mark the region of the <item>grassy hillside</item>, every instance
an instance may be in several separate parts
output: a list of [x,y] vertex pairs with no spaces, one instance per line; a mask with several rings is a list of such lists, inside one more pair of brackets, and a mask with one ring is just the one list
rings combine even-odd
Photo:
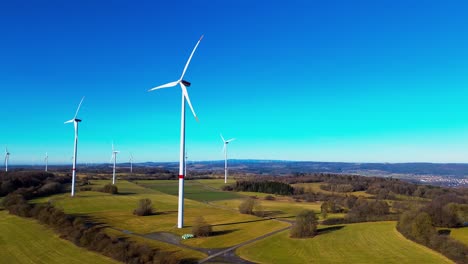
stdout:
[[452,228],[451,231],[450,236],[455,239],[467,245],[468,245],[468,227],[463,227],[465,228]]
[[45,263],[49,264],[56,263],[120,263],[98,254],[76,246],[69,241],[61,239],[51,230],[41,225],[33,220],[10,215],[5,211],[0,211],[0,263]]
[[[75,198],[70,198],[68,194],[62,194],[36,200],[36,202],[50,201],[56,206],[63,209],[66,213],[86,215],[97,221],[104,223],[112,227],[140,234],[146,234],[156,232],[170,232],[180,235],[191,232],[191,227],[197,217],[203,216],[207,222],[213,225],[214,236],[206,238],[198,238],[182,242],[199,247],[214,247],[219,248],[231,246],[254,238],[260,235],[288,226],[288,224],[272,220],[266,220],[253,216],[240,214],[235,210],[229,210],[193,200],[185,199],[185,227],[181,229],[176,228],[177,218],[177,196],[171,195],[155,190],[159,188],[147,188],[122,180],[117,182],[120,194],[116,195],[90,191],[78,192]],[[156,214],[142,217],[133,215],[133,211],[136,207],[138,200],[144,198],[152,199]],[[92,181],[94,188],[109,182],[107,181]],[[159,184],[166,185],[168,181],[151,181],[153,187]],[[224,200],[224,192],[220,192],[219,198]]]
[[453,263],[441,255],[429,249],[407,240],[398,233],[395,228],[395,222],[375,222],[373,223],[364,223],[344,225],[339,229],[333,231],[325,232],[313,238],[307,239],[290,239],[288,231],[282,232],[273,236],[246,246],[240,248],[236,251],[242,257],[255,262],[262,263]]

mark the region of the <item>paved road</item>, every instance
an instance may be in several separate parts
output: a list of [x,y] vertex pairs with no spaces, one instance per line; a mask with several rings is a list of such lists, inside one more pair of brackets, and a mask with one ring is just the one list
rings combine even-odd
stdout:
[[287,227],[279,230],[274,231],[261,236],[256,238],[239,244],[224,250],[223,250],[208,257],[199,261],[198,263],[204,263],[210,260],[223,255],[227,255],[231,252],[238,248],[249,244],[265,238],[271,236],[275,234],[286,230],[291,228],[292,227]]

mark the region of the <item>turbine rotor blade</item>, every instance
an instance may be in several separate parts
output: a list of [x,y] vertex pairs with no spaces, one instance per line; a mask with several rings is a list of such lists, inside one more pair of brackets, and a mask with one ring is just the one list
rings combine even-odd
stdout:
[[221,133],[220,135],[222,139],[224,143],[225,142],[226,142],[223,136],[222,135]]
[[158,86],[151,89],[148,91],[153,91],[159,89],[173,87],[177,85],[180,81],[176,81],[172,82]]
[[65,121],[64,124],[70,123],[74,122],[74,119],[70,119],[72,120]]
[[227,143],[231,142],[235,140],[235,138],[231,138],[233,139],[230,139],[226,141]]
[[186,88],[181,82],[179,83],[182,89],[182,91],[186,100],[197,122],[199,121],[194,110],[190,101],[190,99]]
[[182,74],[179,80],[182,80],[184,76],[190,62],[194,53],[196,50],[199,44],[203,37],[203,34],[200,38],[192,51],[192,52],[188,60],[187,61],[182,73]]
[[85,97],[83,96],[79,104],[74,117],[73,119],[76,119],[78,113],[80,109],[82,103]]

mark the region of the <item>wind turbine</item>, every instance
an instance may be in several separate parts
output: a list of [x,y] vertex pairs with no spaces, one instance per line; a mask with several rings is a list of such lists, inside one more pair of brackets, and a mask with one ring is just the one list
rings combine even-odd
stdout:
[[196,44],[186,63],[180,78],[176,81],[161,85],[151,89],[148,91],[153,91],[159,89],[173,87],[179,84],[181,88],[182,92],[181,117],[181,127],[180,142],[179,165],[179,190],[178,213],[178,228],[183,228],[184,210],[184,188],[185,166],[184,156],[185,154],[185,100],[186,100],[196,120],[198,121],[197,117],[190,101],[186,86],[189,87],[191,83],[183,79],[184,76],[192,57],[198,46],[203,37],[203,34]]
[[114,148],[114,144],[112,142],[112,154],[111,161],[113,158],[113,178],[112,182],[113,186],[115,183],[116,175],[115,171],[116,173],[116,159],[117,153],[121,152],[120,151],[116,151]]
[[130,160],[129,158],[130,166],[130,171],[132,175],[133,172],[133,156],[131,152],[130,155]]
[[8,169],[8,164],[10,153],[8,151],[7,146],[5,149],[5,162],[4,160],[5,164],[5,170],[7,173]]
[[45,156],[45,160],[44,158],[45,162],[45,172],[49,171],[48,170],[48,154],[46,151]]
[[74,125],[75,134],[74,145],[73,163],[72,174],[72,182],[71,193],[71,197],[75,197],[75,185],[76,169],[77,153],[78,133],[78,123],[82,121],[81,119],[77,119],[77,115],[84,99],[84,97],[83,97],[80,102],[76,111],[75,115],[72,119],[65,122],[64,121],[65,124],[69,123],[73,123]]
[[235,140],[235,138],[229,139],[230,140],[225,140],[223,136],[222,135],[222,134],[220,135],[223,141],[224,145],[223,144],[223,149],[225,157],[225,183],[227,183],[228,168],[227,165],[227,145],[231,142]]

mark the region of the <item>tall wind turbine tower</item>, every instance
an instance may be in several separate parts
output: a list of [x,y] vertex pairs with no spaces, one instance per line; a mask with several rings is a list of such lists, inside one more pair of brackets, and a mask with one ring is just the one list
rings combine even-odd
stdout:
[[65,124],[69,123],[73,123],[74,125],[75,136],[74,141],[74,150],[73,159],[72,178],[71,197],[75,197],[75,188],[76,168],[77,154],[78,134],[78,124],[83,120],[77,118],[78,113],[82,103],[84,99],[84,97],[83,97],[80,102],[76,111],[74,118],[63,123],[65,123]]
[[203,37],[201,36],[191,53],[180,77],[177,81],[175,81],[162,85],[156,87],[149,90],[149,91],[153,91],[159,89],[173,87],[177,85],[180,85],[182,91],[181,106],[181,124],[180,141],[179,164],[179,191],[178,214],[178,219],[177,228],[183,228],[184,210],[184,188],[185,166],[184,156],[185,154],[185,100],[186,100],[196,120],[198,121],[197,117],[190,101],[186,86],[189,87],[191,83],[183,79],[184,76],[192,57],[198,46]]
[[48,170],[48,154],[46,151],[44,162],[45,160],[45,172],[49,171]]
[[10,154],[8,150],[6,146],[5,151],[5,157],[4,161],[5,165],[5,170],[7,173],[8,169],[8,163],[10,155]]
[[225,183],[227,183],[228,170],[227,163],[227,145],[231,142],[235,140],[235,138],[230,139],[226,141],[222,135],[222,134],[220,135],[222,139],[224,144],[223,145],[223,149],[225,157]]
[[131,152],[130,155],[130,160],[129,158],[130,166],[130,172],[132,175],[133,171],[133,156]]
[[112,142],[112,158],[110,159],[113,159],[113,177],[112,184],[115,185],[116,175],[116,157],[118,152],[119,154],[119,151],[117,151],[114,149],[114,145]]

